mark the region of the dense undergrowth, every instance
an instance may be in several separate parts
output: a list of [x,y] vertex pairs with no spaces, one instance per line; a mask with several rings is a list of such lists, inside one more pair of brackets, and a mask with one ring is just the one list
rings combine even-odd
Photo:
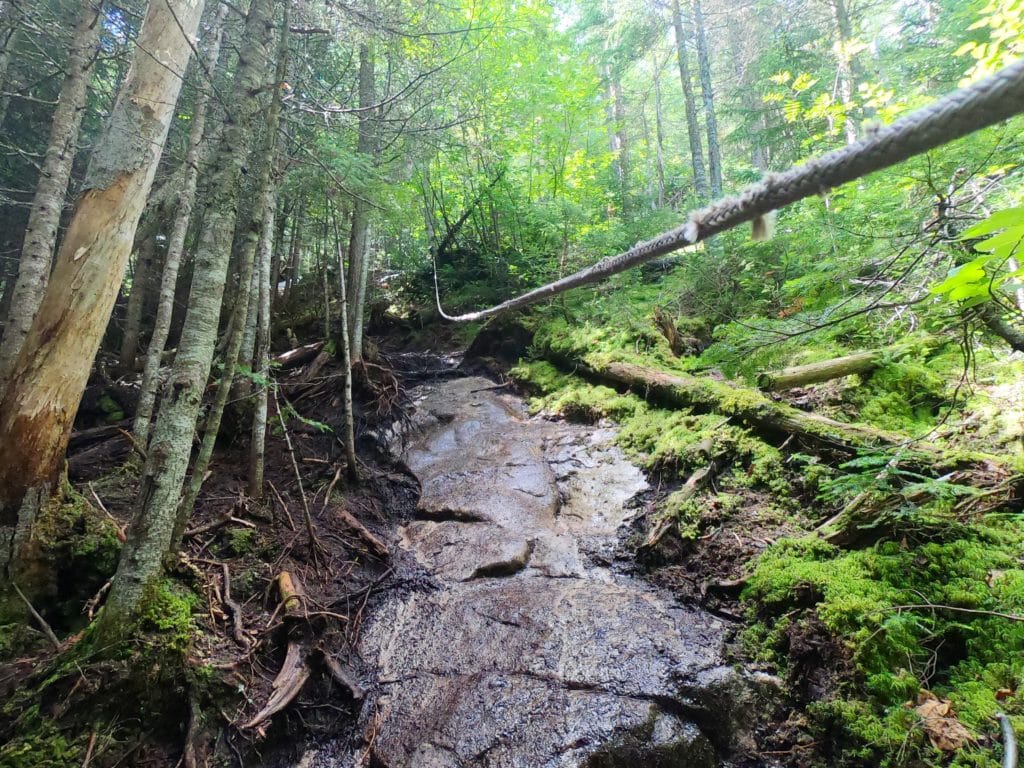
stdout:
[[[684,596],[706,601],[721,579],[741,585],[746,627],[740,643],[742,664],[766,665],[786,677],[789,699],[788,725],[765,739],[762,748],[784,754],[792,766],[997,766],[1001,752],[995,713],[1005,711],[1018,729],[1024,729],[1024,703],[1017,692],[1024,683],[1024,531],[1018,502],[964,473],[931,474],[926,467],[903,468],[894,452],[877,449],[846,456],[777,435],[759,434],[722,412],[701,413],[657,407],[637,392],[622,391],[587,380],[571,367],[574,359],[597,365],[626,362],[740,385],[733,397],[763,397],[749,388],[757,371],[825,359],[906,339],[914,348],[869,373],[795,390],[778,399],[845,422],[868,424],[916,438],[919,445],[998,454],[1006,471],[1020,463],[1020,360],[989,339],[976,339],[968,368],[957,335],[939,323],[910,335],[890,318],[833,326],[792,343],[764,344],[752,330],[685,315],[678,298],[693,281],[685,268],[654,279],[623,278],[614,294],[582,300],[537,319],[532,357],[512,370],[515,378],[531,393],[533,410],[591,423],[606,419],[620,424],[619,445],[655,474],[659,493],[651,528],[668,525],[672,544],[653,557],[654,575],[679,569],[702,584],[681,589]],[[668,307],[681,332],[696,336],[694,354],[675,355],[653,321],[655,309]],[[816,528],[852,502],[861,511],[834,544]],[[927,719],[918,706],[931,697],[952,706],[943,720]],[[711,478],[694,489],[683,482],[708,468]],[[945,727],[951,727],[959,737],[943,742]],[[721,541],[732,537],[743,543],[727,548]]]

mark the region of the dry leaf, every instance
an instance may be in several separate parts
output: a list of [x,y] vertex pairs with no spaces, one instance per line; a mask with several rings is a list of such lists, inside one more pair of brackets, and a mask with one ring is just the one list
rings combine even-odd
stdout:
[[974,737],[957,718],[948,700],[940,699],[931,692],[921,691],[918,697],[918,703],[915,710],[921,718],[923,728],[933,746],[945,752],[953,752],[975,741]]

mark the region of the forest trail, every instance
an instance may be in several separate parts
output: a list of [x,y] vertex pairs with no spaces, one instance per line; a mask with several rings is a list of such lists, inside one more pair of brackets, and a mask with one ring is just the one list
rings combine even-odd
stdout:
[[620,530],[635,513],[626,502],[648,488],[645,478],[611,443],[614,432],[528,418],[521,400],[502,394],[486,379],[470,377],[415,389],[417,408],[403,458],[423,487],[415,519],[401,528],[401,554],[427,572],[426,587],[387,602],[374,613],[362,638],[358,654],[378,675],[362,712],[363,746],[340,757],[334,749],[306,755],[299,765],[444,767],[455,766],[680,766],[706,768],[723,764],[713,744],[732,742],[739,681],[723,663],[724,625],[707,613],[677,605],[671,597],[613,568]]

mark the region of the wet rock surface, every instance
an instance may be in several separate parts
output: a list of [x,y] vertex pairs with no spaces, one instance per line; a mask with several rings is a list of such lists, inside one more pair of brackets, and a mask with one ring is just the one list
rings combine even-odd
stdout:
[[404,460],[423,486],[416,519],[401,528],[400,546],[432,576],[437,587],[401,595],[377,608],[363,633],[358,655],[378,675],[362,712],[362,744],[351,752],[329,748],[305,755],[302,765],[446,768],[458,766],[565,767],[665,766],[707,768],[724,764],[721,749],[732,737],[721,724],[736,717],[722,695],[735,676],[723,663],[724,628],[714,616],[675,604],[668,595],[609,567],[621,530],[633,514],[626,502],[648,487],[644,478],[612,445],[613,432],[527,418],[520,401],[502,393],[484,378],[463,378],[422,388]]

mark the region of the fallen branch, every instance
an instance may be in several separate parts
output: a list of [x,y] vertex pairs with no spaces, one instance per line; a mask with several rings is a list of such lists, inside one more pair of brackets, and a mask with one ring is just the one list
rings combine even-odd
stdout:
[[1004,473],[999,457],[974,452],[970,457],[955,452],[947,452],[930,444],[918,442],[908,436],[862,424],[840,422],[814,413],[805,412],[784,403],[774,401],[759,392],[719,381],[663,371],[625,362],[593,362],[584,355],[578,356],[547,350],[545,356],[567,371],[629,391],[652,402],[675,408],[687,408],[697,413],[722,413],[761,433],[796,436],[812,444],[854,455],[861,452],[883,449],[903,449],[898,462],[902,465],[926,464],[931,470],[970,466],[979,466],[998,473]]
[[19,597],[23,602],[32,616],[40,627],[44,634],[56,650],[60,648],[60,642],[50,626],[36,610],[28,599],[13,580],[11,584]]
[[[709,464],[693,472],[681,489],[674,494],[675,499],[681,502],[694,497],[698,491],[707,485],[718,470],[718,465],[713,459]],[[642,546],[645,549],[652,549],[658,545],[662,539],[672,528],[675,523],[675,517],[666,514],[658,524],[653,527]]]
[[238,644],[244,648],[249,648],[249,642],[244,630],[242,622],[242,610],[238,603],[233,600],[231,594],[231,584],[229,568],[227,564],[223,562],[222,567],[223,588],[222,589],[222,602],[226,609],[232,620],[232,634],[233,638]]
[[390,552],[388,546],[380,539],[371,532],[349,512],[342,508],[337,508],[336,513],[342,522],[355,533],[374,555],[383,559],[390,557]]
[[229,511],[219,518],[209,523],[204,524],[188,530],[184,534],[185,539],[197,536],[219,528],[232,523],[255,529],[257,525],[249,521],[236,517]]
[[239,727],[243,729],[249,729],[256,728],[289,705],[298,695],[310,675],[310,671],[306,661],[306,655],[300,645],[293,642],[288,645],[286,656],[281,668],[273,683],[272,693],[266,704],[252,719]]
[[300,366],[316,358],[325,345],[322,341],[295,348],[272,358],[271,365],[276,368],[283,370]]
[[470,322],[534,304],[575,288],[596,283],[636,266],[702,241],[747,222],[761,222],[770,213],[805,198],[812,197],[1012,117],[1024,110],[1024,61],[1018,61],[985,79],[949,94],[928,105],[868,134],[864,139],[776,174],[766,174],[763,180],[746,188],[736,197],[723,198],[691,214],[683,224],[650,240],[638,243],[631,249],[485,310],[454,316],[446,315],[441,306],[436,267],[434,271],[435,293],[439,314],[449,321]]

